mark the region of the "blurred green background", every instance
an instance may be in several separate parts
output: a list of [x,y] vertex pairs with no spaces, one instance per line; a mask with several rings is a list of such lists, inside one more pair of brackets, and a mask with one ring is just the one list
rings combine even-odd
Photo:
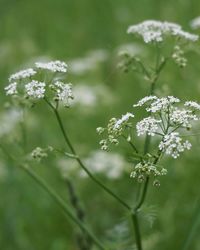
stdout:
[[[12,73],[29,65],[40,58],[44,58],[64,60],[76,68],[73,73],[69,68],[68,81],[77,86],[88,86],[97,90],[96,102],[80,103],[69,110],[62,110],[63,120],[76,147],[82,156],[87,158],[91,151],[99,150],[99,138],[95,131],[96,127],[105,125],[109,118],[132,110],[132,104],[147,94],[149,87],[141,76],[132,72],[126,74],[117,68],[118,60],[118,49],[121,45],[135,42],[134,37],[126,34],[127,26],[149,19],[158,19],[179,23],[188,31],[190,20],[200,15],[200,2],[196,0],[179,0],[175,1],[153,0],[86,0],[82,1],[72,0],[33,0],[0,0],[0,49],[1,115],[0,121],[10,121],[5,119],[5,103],[9,100],[5,96],[3,88],[8,82],[7,78]],[[0,250],[78,250],[76,241],[77,227],[65,220],[63,214],[57,206],[51,199],[26,173],[19,169],[1,152],[0,177]],[[188,234],[192,232],[193,237],[189,249],[200,250],[198,215],[200,208],[199,180],[200,174],[199,165],[200,161],[198,136],[193,139],[193,146],[192,151],[182,155],[178,160],[165,159],[164,163],[169,170],[168,174],[162,181],[160,188],[150,187],[144,212],[149,215],[142,219],[142,233],[146,250],[172,250],[182,249]],[[126,228],[131,229],[131,225],[125,224],[127,216],[126,211],[91,181],[73,173],[70,177],[72,182],[75,186],[88,222],[100,240],[110,242],[125,241],[124,246],[117,244],[116,249],[120,250],[131,249],[132,231],[130,235],[126,233]],[[21,145],[26,141],[25,153],[31,152],[37,146],[45,147],[51,145],[61,149],[65,147],[64,141],[51,111],[42,103],[25,113],[25,127],[20,123],[9,133],[0,137],[1,142],[7,150],[16,157],[22,153]],[[159,81],[159,93],[163,94],[167,87],[167,92],[180,98],[189,99],[200,101],[199,53],[197,49],[197,53],[192,52],[187,54],[188,66],[184,69],[180,69],[173,64],[168,64]],[[67,186],[56,165],[61,160],[59,155],[54,158],[47,159],[40,164],[34,164],[34,169],[50,183],[64,199],[69,200]],[[100,178],[117,193],[133,205],[136,186],[135,181],[129,178],[130,171],[125,170],[119,178],[113,179],[99,173]],[[77,61],[82,67],[85,63],[84,58],[98,50],[100,57],[95,66],[76,73]],[[128,147],[124,145],[120,148],[115,149],[126,158]],[[128,163],[124,162],[124,170]],[[153,58],[148,58],[149,64]],[[155,216],[155,223],[151,224]],[[116,230],[116,224],[120,230]],[[195,231],[193,232],[195,220]]]

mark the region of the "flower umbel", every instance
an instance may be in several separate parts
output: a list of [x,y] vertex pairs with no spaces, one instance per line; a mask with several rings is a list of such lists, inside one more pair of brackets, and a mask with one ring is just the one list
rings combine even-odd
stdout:
[[[55,102],[56,100],[56,104],[61,101],[66,107],[70,107],[70,100],[73,99],[72,89],[72,85],[58,80],[61,73],[63,79],[63,73],[67,73],[67,64],[64,62],[58,61],[53,61],[45,63],[41,62],[35,63],[36,68],[29,68],[25,70],[20,71],[10,76],[9,79],[10,84],[5,87],[6,95],[12,95],[18,97],[21,102],[24,98],[28,98],[31,102],[32,99],[41,99],[45,98],[49,101]],[[55,78],[55,74],[50,74],[49,71],[57,73]],[[41,68],[45,74],[41,74]]]
[[164,22],[153,20],[148,20],[141,23],[135,25],[129,26],[128,30],[126,31],[130,34],[131,33],[138,35],[142,37],[145,43],[149,43],[153,42],[158,43],[163,42],[165,38],[165,36],[169,36],[177,38],[179,38],[184,41],[190,42],[194,42],[198,40],[198,36],[187,32],[183,31],[181,26],[177,24],[169,22]]
[[[97,128],[97,132],[101,135],[107,132],[107,138],[100,141],[101,148],[104,150],[108,149],[110,144],[119,144],[120,137],[125,138],[134,151],[133,157],[134,161],[134,169],[131,174],[131,177],[136,178],[139,182],[143,182],[148,177],[153,176],[155,186],[158,186],[159,181],[158,177],[166,174],[167,170],[158,164],[161,158],[164,154],[168,155],[175,159],[179,157],[181,153],[191,148],[191,143],[187,140],[182,140],[182,132],[183,130],[187,131],[192,128],[193,123],[199,120],[200,103],[192,101],[188,101],[182,104],[181,100],[179,98],[172,96],[162,97],[160,98],[156,96],[147,96],[136,102],[138,103],[132,106],[135,108],[145,108],[145,111],[148,112],[149,116],[133,124],[135,120],[129,119],[135,117],[132,113],[128,113],[120,119],[112,118],[109,122],[107,128]],[[146,154],[140,153],[134,142],[138,140],[133,136],[136,131],[136,136],[147,135],[155,138],[154,148],[153,151]]]

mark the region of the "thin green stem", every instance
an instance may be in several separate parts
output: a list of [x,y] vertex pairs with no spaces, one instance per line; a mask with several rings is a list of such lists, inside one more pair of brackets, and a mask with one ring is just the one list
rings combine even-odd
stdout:
[[132,140],[128,140],[128,138],[124,135],[121,136],[130,144],[130,145],[134,151],[138,154],[139,152],[135,145],[130,141]]
[[138,212],[138,211],[141,207],[145,199],[147,192],[149,180],[149,177],[147,177],[144,184],[141,195],[135,207],[134,206],[134,211],[137,212]]
[[66,133],[64,126],[58,111],[52,104],[45,99],[45,100],[48,104],[53,110],[60,128],[66,143],[70,149],[73,154],[77,156],[78,157],[74,158],[79,164],[82,168],[87,174],[90,178],[110,195],[114,198],[122,205],[126,208],[126,209],[131,210],[131,207],[117,195],[109,188],[106,186],[92,174],[84,164],[80,158],[77,154],[69,138]]
[[142,244],[140,230],[139,224],[138,217],[136,213],[133,213],[132,216],[132,220],[134,228],[135,236],[136,243],[137,247],[138,250],[142,250]]
[[107,250],[106,249],[93,234],[81,221],[77,218],[71,210],[71,209],[55,191],[46,183],[44,179],[39,176],[33,171],[28,167],[25,165],[20,166],[40,185],[56,202],[63,210],[66,215],[76,224],[78,225],[83,232],[87,233],[87,234],[96,245],[99,249],[103,250]]

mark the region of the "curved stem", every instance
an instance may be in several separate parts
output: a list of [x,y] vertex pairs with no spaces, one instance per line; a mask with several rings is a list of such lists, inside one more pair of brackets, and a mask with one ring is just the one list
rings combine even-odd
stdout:
[[106,250],[106,249],[86,226],[75,216],[71,210],[71,209],[55,191],[46,183],[44,179],[39,176],[29,168],[27,166],[23,165],[21,167],[40,185],[56,202],[63,210],[66,215],[75,223],[80,227],[83,232],[87,233],[87,235],[91,238],[98,248],[102,250]]
[[61,118],[57,109],[50,103],[45,98],[45,100],[48,104],[53,110],[55,114],[56,118],[62,133],[66,143],[70,149],[73,154],[77,156],[77,157],[74,158],[79,164],[82,168],[87,174],[90,178],[110,195],[114,198],[122,205],[126,208],[126,209],[131,210],[131,207],[117,195],[109,188],[106,186],[92,174],[84,164],[77,154],[68,136],[67,135],[62,122]]

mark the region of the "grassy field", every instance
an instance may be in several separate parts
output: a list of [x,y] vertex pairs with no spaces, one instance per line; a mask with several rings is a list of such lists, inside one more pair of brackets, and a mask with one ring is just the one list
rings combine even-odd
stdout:
[[[65,144],[52,112],[43,102],[33,108],[25,110],[24,117],[25,123],[12,121],[5,117],[10,103],[4,92],[8,76],[16,71],[30,66],[33,62],[43,59],[58,59],[70,64],[66,82],[71,82],[77,91],[77,103],[70,109],[61,111],[64,123],[75,146],[82,157],[86,160],[99,148],[99,137],[96,132],[97,127],[106,125],[110,117],[119,117],[128,111],[132,112],[132,105],[149,93],[149,86],[141,75],[131,71],[125,74],[118,66],[120,60],[118,53],[120,47],[132,43],[142,51],[149,66],[154,60],[153,48],[144,45],[141,40],[126,34],[127,26],[149,19],[164,20],[178,23],[190,32],[189,22],[199,14],[200,2],[196,0],[161,1],[155,0],[114,0],[86,0],[82,1],[62,0],[29,1],[25,0],[0,0],[0,77],[1,87],[0,130],[6,130],[10,125],[11,131],[5,133],[0,131],[0,143],[9,154],[20,160],[22,155],[29,153],[38,146],[42,147],[53,146],[57,148],[65,149]],[[1,150],[0,155],[0,250],[79,250],[76,236],[81,233],[74,224],[66,220],[61,210],[44,190],[40,187]],[[141,214],[141,229],[144,241],[144,250],[200,250],[200,220],[199,169],[200,157],[199,152],[200,136],[191,137],[193,146],[191,151],[184,153],[177,161],[166,156],[162,164],[168,168],[168,175],[163,178],[159,188],[150,186],[145,205]],[[76,188],[75,192],[81,201],[80,205],[85,212],[86,221],[101,241],[113,245],[115,250],[132,250],[132,224],[127,222],[127,211],[88,178],[81,178],[74,169],[66,174]],[[169,63],[159,79],[157,93],[161,95],[168,94],[187,100],[192,99],[200,102],[200,86],[199,41],[196,48],[187,53],[188,65],[183,69],[177,68],[174,63]],[[129,177],[131,164],[127,160],[130,153],[126,145],[122,143],[122,147],[116,147],[111,151],[122,157],[116,161],[121,161],[124,169],[118,178],[110,178],[104,173],[96,174],[100,179],[129,203],[133,204],[137,186],[136,182]],[[67,201],[69,197],[66,181],[59,169],[70,165],[70,161],[66,161],[59,153],[39,163],[34,163],[32,168],[41,176]],[[81,101],[81,93],[85,93],[87,101]],[[196,125],[195,130],[200,132],[200,126]],[[104,154],[101,161],[104,162]]]

